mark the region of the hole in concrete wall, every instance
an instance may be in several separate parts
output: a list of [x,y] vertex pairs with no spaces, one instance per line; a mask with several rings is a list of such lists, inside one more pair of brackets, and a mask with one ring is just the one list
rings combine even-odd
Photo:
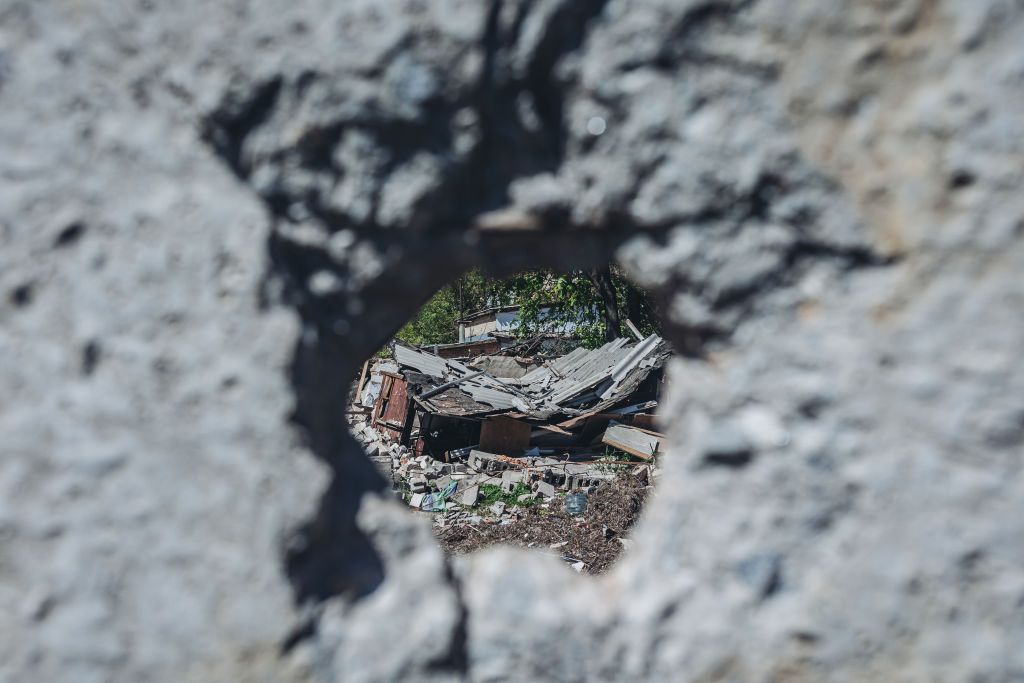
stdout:
[[[802,279],[810,292],[820,288],[818,275],[878,265],[879,257],[852,233],[857,224],[817,197],[831,186],[788,161],[738,196],[722,193],[691,219],[694,225],[675,225],[676,218],[640,222],[621,207],[573,216],[574,195],[549,176],[559,159],[537,164],[531,137],[496,135],[520,129],[503,127],[505,113],[515,110],[495,86],[488,67],[480,87],[433,105],[421,119],[356,117],[335,111],[336,121],[306,120],[306,132],[298,143],[290,131],[299,130],[298,112],[320,112],[333,86],[330,78],[270,80],[229,94],[205,122],[204,134],[212,149],[261,200],[272,222],[268,243],[270,270],[262,296],[263,304],[294,307],[301,324],[290,369],[295,404],[292,422],[307,447],[330,470],[331,482],[311,517],[287,539],[282,561],[299,602],[320,602],[335,595],[356,598],[373,593],[385,578],[381,547],[356,520],[362,503],[393,488],[353,439],[341,414],[348,400],[350,378],[359,377],[361,362],[394,335],[423,302],[453,275],[478,266],[502,278],[535,266],[567,272],[604,263],[642,232],[652,253],[665,248],[665,258],[648,258],[663,296],[673,296],[673,340],[681,354],[702,355],[709,340],[728,338],[739,322],[761,307],[791,307],[795,285]],[[700,447],[702,465],[738,469],[752,461],[752,448],[741,431],[726,423],[714,427]],[[458,135],[447,128],[467,111],[480,112],[480,145],[460,157]],[[440,163],[425,190],[404,194],[407,178],[423,176],[414,162],[422,153]],[[511,200],[512,184],[531,199],[525,207]],[[837,221],[829,230],[808,229],[828,215]],[[492,63],[500,40],[488,37],[485,53]],[[779,213],[779,194],[796,198]],[[797,191],[809,185],[818,189],[807,198]]]
[[[405,103],[391,112],[387,97],[360,108],[349,95],[375,89],[378,75],[355,89],[347,71],[286,73],[255,82],[240,80],[203,122],[204,140],[261,202],[272,220],[267,249],[272,272],[262,297],[265,304],[293,306],[302,324],[289,374],[296,402],[292,422],[311,452],[330,470],[331,482],[311,517],[287,539],[282,562],[299,602],[318,603],[335,596],[358,598],[373,593],[389,573],[389,582],[415,581],[438,555],[394,508],[357,520],[364,502],[373,502],[393,487],[350,436],[342,412],[348,393],[348,379],[359,375],[359,363],[388,339],[449,276],[480,265],[503,277],[534,265],[568,271],[607,261],[625,241],[643,233],[654,236],[643,265],[656,272],[647,279],[672,296],[673,338],[681,354],[699,355],[709,339],[724,339],[757,308],[792,307],[800,278],[810,293],[821,289],[818,265],[850,270],[878,262],[856,235],[856,223],[835,207],[833,181],[813,175],[794,151],[745,165],[741,183],[717,171],[750,154],[746,146],[724,155],[713,174],[714,156],[695,167],[673,160],[676,143],[659,131],[650,146],[658,154],[638,164],[604,166],[597,140],[617,145],[614,120],[591,116],[583,140],[572,132],[567,84],[551,77],[557,64],[579,44],[586,22],[563,22],[563,10],[554,11],[546,30],[521,32],[539,38],[535,60],[517,77],[505,66],[519,61],[518,35],[527,11],[503,12],[499,3],[492,5],[479,53],[483,58],[478,82],[418,96],[412,114]],[[698,445],[702,464],[726,472],[750,463],[755,453],[742,431],[723,421]],[[757,552],[737,570],[766,597],[779,590],[783,574],[780,558]],[[583,554],[560,536],[535,539],[493,519],[486,527],[506,535],[492,538],[571,557]],[[467,610],[463,605],[444,663],[464,672]],[[442,82],[414,60],[394,59],[397,82]],[[591,524],[582,540],[623,545],[624,524]],[[524,126],[516,114],[532,101],[541,120]],[[602,4],[570,3],[565,6],[591,16]],[[448,488],[437,485],[437,476],[419,502]],[[308,636],[311,627],[297,630],[285,648]],[[444,583],[459,596],[459,579],[453,572]],[[394,466],[393,453],[377,451],[389,470]],[[470,537],[484,524],[458,526]],[[411,426],[403,447],[415,454]],[[574,27],[568,40],[553,25]],[[615,192],[605,202],[593,199],[609,189]],[[597,492],[589,499],[591,515],[598,506]],[[565,515],[556,530],[576,524]],[[390,428],[406,433],[404,418]],[[619,188],[618,175],[636,182]],[[815,402],[808,413],[828,410]],[[744,88],[742,111],[750,109]]]
[[9,298],[10,302],[17,308],[23,308],[28,306],[32,302],[34,295],[34,284],[30,282],[15,287],[10,293]]
[[62,229],[54,240],[54,248],[62,248],[70,246],[79,241],[85,232],[85,225],[80,222],[74,222]]
[[353,433],[402,502],[430,521],[443,550],[455,556],[495,544],[509,544],[555,555],[585,574],[602,573],[621,555],[654,483],[658,460],[666,445],[654,416],[665,389],[664,366],[672,351],[661,337],[659,313],[651,295],[628,280],[619,266],[607,263],[595,268],[563,272],[535,268],[499,280],[474,269],[441,288],[361,370],[353,386],[346,415]]

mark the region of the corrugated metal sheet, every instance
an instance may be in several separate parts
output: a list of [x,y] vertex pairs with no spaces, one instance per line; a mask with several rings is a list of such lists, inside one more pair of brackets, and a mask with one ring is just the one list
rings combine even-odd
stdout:
[[[467,380],[457,388],[472,397],[473,402],[489,406],[496,410],[516,410],[533,417],[544,417],[575,404],[598,398],[603,402],[613,398],[621,386],[636,386],[638,374],[646,375],[667,353],[667,346],[656,334],[631,346],[626,338],[620,338],[593,350],[579,348],[517,379],[505,378],[501,380],[485,374]],[[448,381],[476,372],[464,364],[410,348],[395,345],[395,358],[399,364],[440,380]]]
[[525,405],[525,402],[519,400],[512,394],[503,390],[471,384],[460,385],[460,388],[470,394],[474,401],[490,405],[496,408],[505,409],[520,408],[517,402],[529,411],[529,406]]
[[633,367],[650,354],[650,353],[661,340],[657,335],[653,334],[629,350],[628,354],[618,362],[612,371],[612,379],[619,380],[627,374]]
[[456,360],[443,358],[439,356],[396,344],[394,351],[396,362],[403,366],[410,367],[422,373],[435,377],[449,379],[469,374],[473,371],[464,364]]
[[394,350],[395,360],[402,366],[410,367],[422,373],[435,377],[444,377],[447,366],[446,360],[440,357],[425,353],[396,344]]
[[628,350],[625,356],[620,359],[611,370],[610,376],[613,381],[607,389],[601,393],[600,398],[607,399],[613,396],[617,391],[621,382],[630,372],[644,361],[662,342],[661,338],[656,335],[652,335]]

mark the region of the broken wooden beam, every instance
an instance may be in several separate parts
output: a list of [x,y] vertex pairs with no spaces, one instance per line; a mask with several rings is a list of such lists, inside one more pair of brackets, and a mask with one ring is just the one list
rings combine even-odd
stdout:
[[654,455],[663,451],[664,435],[656,432],[613,422],[606,430],[602,439],[602,443],[645,460],[653,459]]

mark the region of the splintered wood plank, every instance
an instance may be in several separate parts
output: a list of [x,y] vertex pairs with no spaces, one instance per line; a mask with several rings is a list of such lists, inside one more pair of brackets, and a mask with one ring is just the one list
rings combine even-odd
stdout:
[[363,364],[356,390],[355,403],[360,403],[362,398],[362,394],[369,364],[369,358]]
[[602,439],[603,443],[645,460],[653,459],[654,454],[662,452],[664,448],[664,436],[658,433],[645,430],[618,423],[612,423],[606,430]]

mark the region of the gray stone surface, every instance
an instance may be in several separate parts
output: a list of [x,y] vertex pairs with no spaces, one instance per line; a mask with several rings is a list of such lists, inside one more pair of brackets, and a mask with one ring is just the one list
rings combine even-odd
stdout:
[[476,504],[476,501],[479,495],[479,485],[474,485],[459,493],[459,502],[466,506],[472,506]]
[[[1024,363],[1024,192],[1023,9],[1007,0],[790,3],[779,0],[591,0],[181,3],[3,1],[0,6],[0,681],[406,680],[1003,681],[1024,675]],[[671,370],[675,388],[662,416],[674,439],[655,495],[625,560],[599,580],[575,575],[556,559],[503,548],[448,563],[422,520],[382,492],[386,485],[348,434],[340,412],[350,376],[435,288],[463,268],[579,267],[614,253],[663,302],[668,333],[681,355]],[[706,446],[723,443],[722,424],[751,457],[708,468]]]

